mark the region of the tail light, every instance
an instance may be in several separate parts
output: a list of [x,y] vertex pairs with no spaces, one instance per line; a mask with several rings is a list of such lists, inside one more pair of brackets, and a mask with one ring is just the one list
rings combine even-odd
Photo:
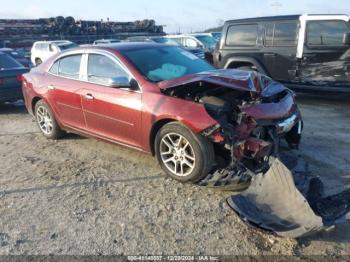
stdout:
[[23,75],[18,75],[17,74],[16,79],[18,82],[22,82],[23,80]]

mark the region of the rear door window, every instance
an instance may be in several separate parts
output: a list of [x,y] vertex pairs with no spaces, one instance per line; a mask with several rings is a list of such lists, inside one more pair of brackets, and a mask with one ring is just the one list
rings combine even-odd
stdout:
[[265,46],[272,47],[272,46],[276,47],[281,46],[295,46],[297,45],[298,33],[298,23],[294,22],[290,22],[286,23],[275,23],[266,25],[265,30],[265,40],[264,42]]
[[344,34],[349,31],[349,27],[345,21],[309,21],[307,24],[307,44],[310,46],[343,46],[343,40]]
[[231,25],[228,29],[226,40],[226,45],[231,46],[256,46],[257,42],[258,30],[258,25],[256,24],[245,24],[243,25]]
[[[79,79],[80,72],[81,54],[77,55],[73,55],[61,58],[59,61],[58,70],[58,75],[74,79]],[[55,63],[51,69],[55,70],[54,66],[56,66]]]

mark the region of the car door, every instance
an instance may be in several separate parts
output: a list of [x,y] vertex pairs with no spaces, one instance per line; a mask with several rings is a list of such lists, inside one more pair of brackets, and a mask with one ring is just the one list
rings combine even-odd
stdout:
[[48,84],[48,94],[47,96],[50,104],[58,116],[60,121],[65,125],[73,128],[84,129],[85,127],[85,121],[82,109],[81,100],[81,93],[83,86],[80,73],[82,54],[78,52],[78,54],[67,55],[55,61],[49,70],[46,81]]
[[88,131],[102,137],[113,140],[118,142],[136,147],[140,147],[141,143],[141,124],[142,98],[140,90],[133,90],[126,88],[109,86],[108,82],[111,78],[124,77],[131,79],[130,74],[126,72],[125,67],[112,55],[96,53],[89,53],[87,58],[86,65],[86,74],[87,82],[83,91],[82,98],[82,106],[86,121]]
[[316,21],[308,21],[306,27],[306,37],[302,61],[300,67],[302,80],[306,82],[322,82],[330,84],[337,82],[349,81],[348,73],[349,71],[349,46],[345,45],[343,42],[344,35],[349,32],[349,26],[347,22],[340,20],[320,20]]
[[297,48],[299,22],[295,21],[277,21],[275,22],[265,24],[265,31],[263,45],[264,45],[263,54],[262,58],[265,66],[268,72],[273,79],[280,81],[290,82],[296,78],[297,62],[297,56],[296,58]]

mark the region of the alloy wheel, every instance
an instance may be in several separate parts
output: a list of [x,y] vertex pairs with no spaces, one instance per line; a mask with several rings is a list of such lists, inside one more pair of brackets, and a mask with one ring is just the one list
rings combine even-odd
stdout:
[[172,173],[177,176],[187,176],[191,174],[195,167],[195,156],[194,151],[191,145],[187,139],[181,135],[176,133],[169,133],[164,136],[161,140],[160,145],[160,153],[162,161],[168,170]]
[[52,117],[50,113],[47,108],[43,106],[39,106],[37,109],[36,114],[37,121],[42,132],[48,135],[49,135],[52,133],[53,129],[53,122]]

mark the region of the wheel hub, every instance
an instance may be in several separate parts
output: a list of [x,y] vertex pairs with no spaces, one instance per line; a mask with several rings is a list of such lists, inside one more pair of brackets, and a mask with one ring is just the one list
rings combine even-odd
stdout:
[[194,152],[192,147],[186,138],[179,134],[175,133],[171,133],[163,137],[160,144],[160,152],[162,160],[164,164],[169,171],[175,175],[180,176],[186,176],[191,174],[195,166],[195,157]]

